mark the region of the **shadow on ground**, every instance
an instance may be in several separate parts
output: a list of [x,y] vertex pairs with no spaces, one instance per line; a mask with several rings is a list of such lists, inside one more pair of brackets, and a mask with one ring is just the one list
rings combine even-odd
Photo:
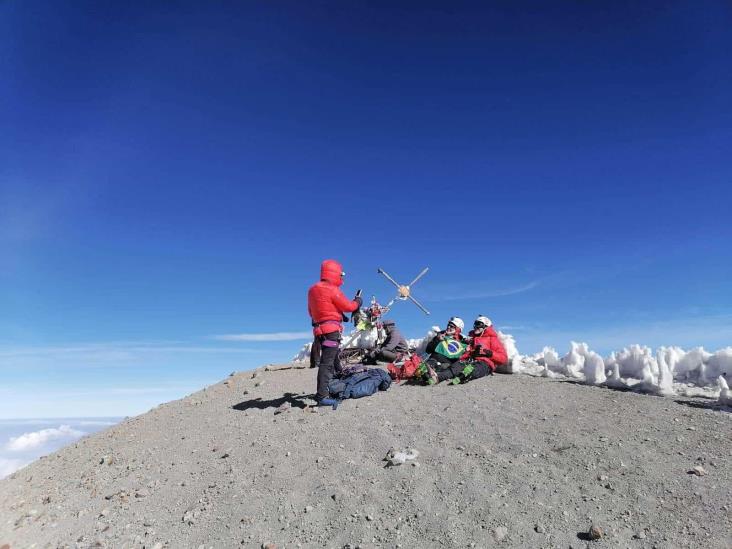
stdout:
[[254,408],[259,409],[264,409],[273,407],[278,408],[287,402],[293,407],[304,409],[309,405],[304,400],[312,400],[315,395],[304,395],[292,393],[286,393],[281,397],[265,400],[260,397],[244,401],[234,405],[232,408],[239,411],[243,411]]
[[705,409],[724,412],[728,413],[732,412],[732,408],[726,406],[719,403],[715,401],[709,402],[705,402],[686,400],[675,400],[676,403],[694,408],[701,409]]

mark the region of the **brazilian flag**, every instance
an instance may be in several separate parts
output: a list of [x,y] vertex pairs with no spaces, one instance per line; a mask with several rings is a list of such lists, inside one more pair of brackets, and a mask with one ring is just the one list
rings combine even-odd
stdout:
[[465,352],[467,345],[457,340],[450,338],[446,338],[439,343],[435,349],[436,352],[448,358],[452,359],[460,357]]

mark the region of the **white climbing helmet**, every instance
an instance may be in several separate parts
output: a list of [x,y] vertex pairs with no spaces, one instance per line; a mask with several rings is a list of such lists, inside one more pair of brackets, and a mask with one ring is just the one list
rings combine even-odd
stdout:
[[475,319],[474,323],[474,327],[479,324],[481,324],[486,327],[488,327],[492,326],[492,322],[488,317],[481,315],[480,315]]
[[450,323],[454,325],[462,331],[464,328],[464,322],[461,318],[457,317],[451,317],[448,322],[449,325]]

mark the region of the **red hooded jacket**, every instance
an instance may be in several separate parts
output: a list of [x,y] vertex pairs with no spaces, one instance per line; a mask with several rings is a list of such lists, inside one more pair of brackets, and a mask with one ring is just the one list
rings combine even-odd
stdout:
[[315,336],[342,330],[342,313],[355,311],[359,306],[357,302],[348,300],[340,289],[343,282],[341,264],[334,260],[325,260],[321,265],[320,281],[309,288],[308,295],[308,311],[312,319],[314,327],[313,332]]
[[[487,326],[480,336],[475,336],[474,331],[470,331],[469,336],[471,339],[471,344],[466,352],[461,356],[461,360],[473,359],[486,363],[494,372],[498,365],[506,364],[508,361],[507,353],[498,335],[492,326]],[[486,350],[490,349],[493,353],[490,358],[480,353],[476,352],[478,346],[482,346],[482,349]]]

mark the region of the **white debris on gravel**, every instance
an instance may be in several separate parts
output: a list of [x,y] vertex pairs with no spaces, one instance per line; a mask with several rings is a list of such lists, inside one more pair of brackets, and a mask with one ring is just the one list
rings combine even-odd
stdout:
[[[627,389],[664,396],[702,397],[716,399],[723,405],[732,406],[732,395],[727,381],[732,373],[732,347],[727,347],[711,353],[698,346],[688,351],[676,346],[658,348],[655,352],[649,347],[635,344],[612,353],[606,358],[591,350],[587,343],[571,342],[569,352],[561,358],[554,348],[546,347],[540,352],[533,355],[520,355],[513,335],[497,331],[509,357],[509,364],[499,367],[498,372],[512,374],[517,373],[552,378],[567,378],[617,389]],[[379,339],[378,330],[367,332],[354,330],[343,338],[342,346],[369,348]],[[419,353],[423,353],[427,343],[440,328],[434,325],[423,338],[408,340],[409,345]],[[308,360],[311,344],[307,343],[292,360],[296,362]]]

